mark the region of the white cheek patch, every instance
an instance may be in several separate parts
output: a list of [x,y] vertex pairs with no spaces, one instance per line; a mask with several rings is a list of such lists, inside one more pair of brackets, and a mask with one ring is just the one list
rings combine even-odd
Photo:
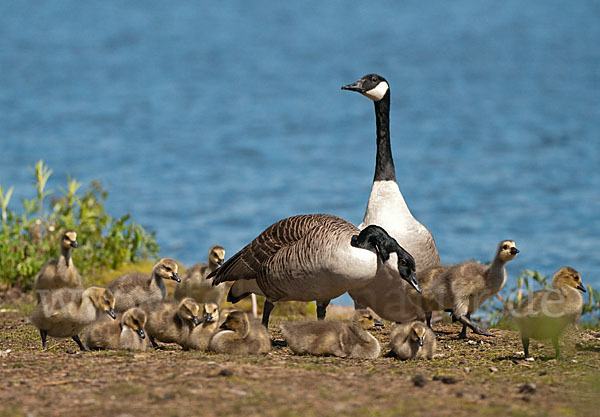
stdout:
[[364,95],[373,100],[374,101],[380,101],[385,95],[389,89],[389,88],[388,84],[384,81],[382,81],[374,88],[365,92]]

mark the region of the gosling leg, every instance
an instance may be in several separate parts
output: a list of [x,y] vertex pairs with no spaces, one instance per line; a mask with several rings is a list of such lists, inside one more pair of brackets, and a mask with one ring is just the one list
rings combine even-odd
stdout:
[[559,343],[559,339],[558,337],[554,337],[553,339],[552,337],[552,343],[555,349],[555,358],[560,360],[561,356]]
[[46,341],[47,335],[47,331],[40,329],[40,333],[42,341],[43,347],[43,349],[46,349],[47,347]]
[[266,327],[268,329],[269,318],[272,311],[274,307],[274,303],[270,302],[269,300],[265,299],[265,302],[263,308],[262,325]]
[[159,350],[160,348],[160,347],[156,342],[153,336],[149,335],[149,339],[153,348],[156,350]]
[[[466,339],[467,337],[467,325],[463,323],[463,326],[461,331],[458,337],[460,338],[458,339]],[[470,320],[470,313],[465,314],[466,318]]]
[[430,329],[432,328],[431,326],[432,312],[426,312],[425,315],[427,325]]
[[[465,316],[462,316],[457,318],[457,322],[458,321],[464,325],[462,326],[467,326],[472,329],[473,332],[480,335],[491,336],[493,337],[493,335],[480,328],[476,325],[472,323],[470,319]],[[465,338],[466,336],[466,329],[465,331]],[[465,329],[465,327],[462,328]],[[460,334],[459,337],[461,336]]]
[[530,340],[529,337],[523,336],[521,338],[524,350],[524,354],[525,358],[529,358],[529,344]]
[[329,305],[330,301],[331,300],[327,300],[327,301],[321,303],[317,302],[317,316],[318,320],[323,320],[325,319],[327,306]]
[[90,349],[85,346],[81,341],[78,335],[73,335],[72,338],[77,344],[82,351],[90,351]]

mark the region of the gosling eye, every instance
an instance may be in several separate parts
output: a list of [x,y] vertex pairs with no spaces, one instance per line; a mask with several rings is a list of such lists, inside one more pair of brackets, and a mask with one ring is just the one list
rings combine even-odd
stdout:
[[104,300],[105,303],[108,307],[110,304],[108,300]]
[[580,277],[579,279],[579,276],[575,275],[577,276],[574,276],[574,280],[577,281],[579,281]]
[[168,272],[172,271],[171,270],[171,268],[167,266],[164,266],[164,269]]
[[509,246],[505,244],[503,247],[504,251],[505,250],[509,249]]

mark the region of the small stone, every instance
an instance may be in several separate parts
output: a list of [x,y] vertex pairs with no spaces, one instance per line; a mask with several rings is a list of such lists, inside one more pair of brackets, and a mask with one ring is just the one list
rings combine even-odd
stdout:
[[535,358],[531,357],[529,357],[525,359],[526,361],[530,362],[534,362],[535,360]]
[[519,393],[530,394],[531,394],[535,393],[537,388],[535,383],[527,383],[522,385],[521,385],[519,389]]
[[521,399],[526,402],[530,402],[530,400],[531,400],[529,396],[523,396]]
[[217,374],[220,376],[232,376],[233,374],[233,372],[231,370],[227,369],[223,369]]
[[494,373],[498,372],[498,368],[494,367],[490,367],[489,370],[490,372]]
[[468,367],[466,367],[462,370],[466,373],[470,373],[471,371],[472,370]]
[[486,394],[482,393],[481,395],[480,393],[480,399],[482,399],[482,400],[487,398]]
[[424,387],[427,382],[426,378],[422,375],[420,374],[416,374],[412,379],[414,385],[418,387]]
[[454,384],[459,381],[454,377],[452,376],[442,376],[436,375],[432,378],[434,381],[438,381],[438,380],[445,384]]
[[456,393],[456,397],[461,398],[464,396],[464,393],[459,391],[459,392]]
[[579,362],[575,359],[572,359],[571,361],[572,363],[576,363]]
[[539,374],[539,376],[544,376],[548,374],[547,371],[541,371]]
[[475,345],[477,342],[473,340],[469,340],[468,339],[467,344],[471,345]]

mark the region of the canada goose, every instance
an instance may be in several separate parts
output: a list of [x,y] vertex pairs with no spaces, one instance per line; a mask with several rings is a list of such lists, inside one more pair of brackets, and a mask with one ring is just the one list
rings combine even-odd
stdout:
[[[390,108],[390,86],[384,78],[376,74],[370,74],[353,83],[343,86],[342,90],[357,91],[374,102],[376,122],[377,148],[374,179],[365,214],[359,229],[362,230],[373,224],[381,226],[407,251],[415,258],[417,272],[425,268],[440,265],[441,263],[434,239],[428,229],[413,217],[397,184],[390,140],[389,116]],[[412,320],[421,313],[418,308],[411,303],[407,295],[408,287],[406,283],[397,280],[392,272],[383,268],[376,278],[366,285],[349,291],[356,308],[370,307],[376,314],[385,319],[397,322],[404,322]]]
[[165,301],[152,305],[147,305],[145,308],[148,316],[148,320],[146,324],[146,329],[153,347],[158,348],[155,339],[167,343],[176,343],[182,346],[188,344],[188,339],[192,331],[200,322],[198,316],[200,311],[200,307],[193,298],[186,298],[178,302],[176,301]]
[[225,257],[225,251],[221,246],[215,245],[210,248],[208,258],[208,264],[204,263],[198,263],[188,269],[183,273],[181,282],[176,286],[174,294],[175,299],[180,300],[186,297],[194,298],[199,303],[206,303],[211,302],[219,305],[224,297],[226,290],[226,284],[222,284],[217,286],[212,287],[212,280],[205,277],[223,264]]
[[81,277],[76,268],[71,257],[71,250],[78,247],[77,236],[76,232],[72,231],[67,231],[63,233],[60,243],[60,249],[61,253],[58,259],[52,259],[45,263],[35,278],[34,285],[35,296],[38,303],[43,295],[47,294],[48,291],[60,288],[72,288],[81,289]]
[[211,339],[209,345],[210,350],[218,353],[241,354],[261,354],[268,353],[271,348],[271,343],[269,335],[265,327],[253,320],[250,320],[247,314],[241,311],[232,311],[227,317],[225,321],[220,327],[222,330],[214,334]]
[[556,357],[560,357],[559,339],[566,326],[577,321],[581,314],[583,306],[583,298],[580,292],[586,292],[580,274],[574,269],[570,267],[562,267],[553,276],[551,290],[534,292],[527,297],[513,314],[520,331],[525,354],[525,357],[529,357],[529,339],[551,339],[555,349]]
[[148,347],[149,343],[145,335],[145,326],[147,319],[146,313],[141,308],[132,308],[123,313],[119,320],[110,321],[108,320],[97,320],[88,328],[86,336],[86,344],[89,349],[110,349],[115,350],[119,349],[135,351],[138,350],[145,351]]
[[377,339],[366,330],[379,323],[367,309],[361,309],[354,312],[351,322],[331,321],[318,321],[295,323],[287,323],[281,326],[283,336],[291,350],[296,354],[329,355],[360,359],[376,359],[380,353],[380,345]]
[[408,281],[418,290],[414,260],[403,248],[380,227],[373,225],[360,232],[355,226],[343,219],[330,215],[319,214],[315,215],[298,215],[281,220],[270,226],[245,247],[207,277],[214,278],[213,286],[229,281],[254,280],[266,298],[262,322],[268,328],[269,316],[275,301],[317,301],[317,315],[320,320],[325,317],[326,307],[331,299],[339,296],[349,290],[366,284],[375,277],[380,266],[384,264],[394,270],[397,277]]
[[177,273],[178,267],[176,261],[170,258],[161,258],[154,266],[150,275],[139,273],[129,273],[117,278],[108,284],[107,288],[114,293],[116,300],[115,310],[118,312],[124,312],[130,308],[143,306],[145,304],[151,304],[159,302],[165,298],[166,294],[166,289],[163,279],[171,279],[180,282],[180,279]]
[[104,312],[114,319],[116,317],[114,312],[115,298],[110,290],[99,287],[91,287],[85,290],[62,288],[49,292],[35,307],[31,313],[30,320],[40,331],[43,346],[45,350],[47,335],[59,338],[71,337],[78,345],[81,350],[90,350],[82,344],[78,335],[83,329],[97,318],[99,312]]
[[491,335],[472,323],[470,317],[488,298],[498,293],[503,287],[507,279],[505,264],[515,258],[519,251],[516,247],[515,242],[510,240],[500,241],[495,256],[491,264],[487,266],[474,262],[467,262],[447,267],[430,270],[425,270],[419,273],[419,281],[422,288],[421,295],[411,290],[409,294],[415,304],[421,307],[429,319],[432,311],[445,310],[452,312],[455,319],[464,325],[459,337],[465,339],[467,326],[471,328],[476,334]]
[[195,327],[192,331],[188,339],[188,342],[182,345],[185,349],[207,350],[210,340],[215,332],[218,330],[219,324],[219,309],[217,304],[213,303],[205,303],[202,308],[202,315],[201,324]]
[[415,358],[432,358],[435,353],[437,345],[436,341],[436,337],[433,331],[423,323],[415,320],[414,322],[402,324],[397,324],[390,335],[390,344],[391,352],[400,359],[405,360]]

